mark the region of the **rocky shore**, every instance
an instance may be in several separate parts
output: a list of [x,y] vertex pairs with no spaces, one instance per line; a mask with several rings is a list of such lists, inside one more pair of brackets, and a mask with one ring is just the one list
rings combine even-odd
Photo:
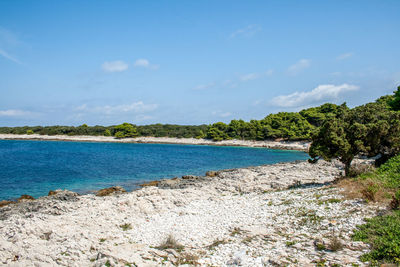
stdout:
[[35,134],[29,135],[5,134],[0,134],[0,139],[7,140],[36,140],[59,141],[71,141],[94,142],[107,142],[130,143],[147,143],[170,144],[206,145],[225,146],[235,146],[258,147],[262,147],[274,149],[296,150],[307,151],[310,144],[308,141],[261,141],[239,140],[227,140],[215,142],[207,139],[185,138],[157,137],[142,137],[118,139],[113,137],[99,136],[79,136],[57,135],[52,136]]
[[370,249],[365,244],[352,241],[350,237],[356,225],[363,223],[364,218],[374,216],[381,208],[357,199],[345,199],[332,183],[343,170],[338,162],[328,163],[323,161],[313,164],[297,162],[211,172],[201,177],[187,176],[177,179],[164,180],[150,184],[137,191],[127,193],[115,188],[96,195],[79,196],[70,191],[55,191],[52,195],[35,200],[26,200],[0,208],[0,264],[6,266],[187,266],[315,266],[335,266],[366,266],[358,257]]

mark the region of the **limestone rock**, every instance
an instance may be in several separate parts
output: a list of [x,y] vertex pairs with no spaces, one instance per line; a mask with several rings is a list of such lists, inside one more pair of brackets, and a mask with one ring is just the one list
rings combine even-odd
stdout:
[[119,186],[113,186],[113,187],[102,189],[98,191],[97,190],[96,196],[107,196],[115,194],[125,193],[126,191],[125,189]]
[[17,199],[18,202],[29,201],[35,200],[35,198],[29,195],[24,195],[26,194],[22,195]]
[[211,177],[215,177],[219,175],[219,172],[217,171],[208,171],[207,173],[206,171],[206,176]]
[[0,201],[0,207],[3,207],[8,205],[11,204],[16,203],[13,201],[4,200]]

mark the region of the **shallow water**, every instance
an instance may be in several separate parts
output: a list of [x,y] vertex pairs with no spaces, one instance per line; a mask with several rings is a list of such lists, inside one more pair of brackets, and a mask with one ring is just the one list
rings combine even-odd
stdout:
[[263,148],[202,146],[188,145],[112,143],[101,143],[79,142],[0,140],[0,199],[11,199],[16,198],[23,194],[28,194],[36,197],[47,195],[48,191],[60,188],[84,193],[119,184],[128,190],[134,190],[141,182],[190,174],[195,175],[204,175],[205,171],[253,166],[258,165],[308,159],[307,153],[296,151],[274,150]]

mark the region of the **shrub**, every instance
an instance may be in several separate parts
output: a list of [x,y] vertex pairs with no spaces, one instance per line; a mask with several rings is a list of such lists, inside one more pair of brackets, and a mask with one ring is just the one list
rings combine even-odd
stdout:
[[123,231],[131,230],[132,228],[131,224],[126,223],[119,226]]
[[368,173],[374,170],[374,168],[372,165],[368,164],[357,164],[352,166],[351,165],[349,173],[349,177],[356,177],[362,174],[367,173]]
[[376,184],[371,182],[363,189],[361,193],[362,193],[363,197],[368,201],[373,201],[373,203],[376,199],[376,194],[379,190],[379,186]]
[[332,236],[330,239],[329,246],[328,246],[331,251],[337,251],[342,249],[343,248],[343,244],[340,239],[336,236]]
[[392,210],[399,210],[400,208],[400,190],[398,190],[394,195],[392,198],[392,200],[389,205],[389,208]]
[[184,248],[184,246],[178,243],[175,238],[171,235],[169,235],[165,241],[157,247],[155,248],[162,250],[169,249],[173,249],[178,251],[179,252],[183,250]]
[[360,258],[364,261],[371,261],[376,263],[383,262],[400,263],[400,211],[394,211],[393,213],[388,215],[375,217],[371,219],[366,219],[367,223],[363,225],[357,226],[357,230],[352,237],[356,241],[362,241],[370,244],[372,248],[371,252],[365,254]]
[[124,138],[125,136],[125,135],[122,131],[118,131],[117,133],[116,131],[115,138],[120,139]]

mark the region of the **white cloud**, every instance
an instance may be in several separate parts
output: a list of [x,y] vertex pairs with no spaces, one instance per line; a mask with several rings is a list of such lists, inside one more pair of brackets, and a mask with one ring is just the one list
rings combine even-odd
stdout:
[[1,56],[13,62],[18,64],[22,64],[19,60],[6,51],[10,49],[11,50],[17,47],[22,44],[21,43],[18,39],[16,35],[10,31],[9,31],[4,28],[0,27],[0,56]]
[[267,76],[271,76],[274,72],[274,70],[272,69],[268,69],[267,71],[250,73],[237,76],[232,80],[227,80],[215,82],[201,84],[193,88],[193,90],[203,90],[213,88],[213,89],[230,88],[235,88],[239,86],[241,82],[246,82],[257,79]]
[[32,115],[32,113],[28,111],[26,111],[15,109],[10,109],[6,110],[0,110],[0,117],[20,117],[25,116]]
[[251,73],[244,75],[240,77],[240,80],[243,81],[247,81],[256,79],[260,76],[259,75],[258,73]]
[[134,66],[137,67],[141,67],[145,68],[154,69],[154,70],[159,68],[159,65],[153,64],[150,63],[149,60],[145,59],[138,59],[134,62]]
[[0,48],[0,55],[7,59],[12,61],[18,64],[22,64],[19,60],[12,56],[8,53]]
[[303,70],[311,66],[311,60],[307,59],[302,59],[292,65],[288,68],[288,72],[293,75],[295,75],[302,71]]
[[239,29],[233,32],[230,36],[230,38],[240,37],[241,36],[246,37],[250,37],[254,35],[256,33],[262,30],[261,26],[252,24],[254,25],[248,25],[247,27]]
[[192,89],[197,90],[203,90],[211,88],[215,86],[215,83],[208,83],[210,84],[205,84],[199,85]]
[[138,114],[140,115],[135,116],[135,121],[139,122],[144,121],[145,121],[155,118],[152,116],[142,114]]
[[337,57],[336,59],[339,60],[344,60],[353,56],[353,53],[349,52],[347,53],[345,53],[338,56]]
[[350,91],[358,90],[360,88],[354,85],[344,84],[336,86],[337,85],[326,84],[328,85],[320,85],[311,91],[297,92],[287,95],[281,95],[273,98],[271,102],[276,106],[285,107],[301,107],[309,104],[336,99],[340,94]]
[[102,64],[102,69],[106,72],[122,72],[128,69],[128,64],[123,61],[119,60],[115,61],[107,61]]
[[224,118],[228,117],[232,115],[232,113],[228,112],[217,111],[213,111],[212,114],[213,115]]
[[270,76],[274,73],[274,70],[272,69],[270,69],[266,71],[265,74],[265,75]]
[[257,79],[262,77],[265,76],[271,76],[273,74],[273,70],[271,69],[270,69],[266,71],[261,73],[250,73],[243,75],[239,77],[240,81],[244,82]]
[[111,105],[99,106],[90,107],[86,104],[84,104],[75,108],[76,111],[85,112],[95,113],[98,114],[113,115],[126,113],[130,113],[137,114],[149,112],[154,111],[159,106],[156,104],[146,104],[142,101],[138,101],[130,104],[115,105]]

